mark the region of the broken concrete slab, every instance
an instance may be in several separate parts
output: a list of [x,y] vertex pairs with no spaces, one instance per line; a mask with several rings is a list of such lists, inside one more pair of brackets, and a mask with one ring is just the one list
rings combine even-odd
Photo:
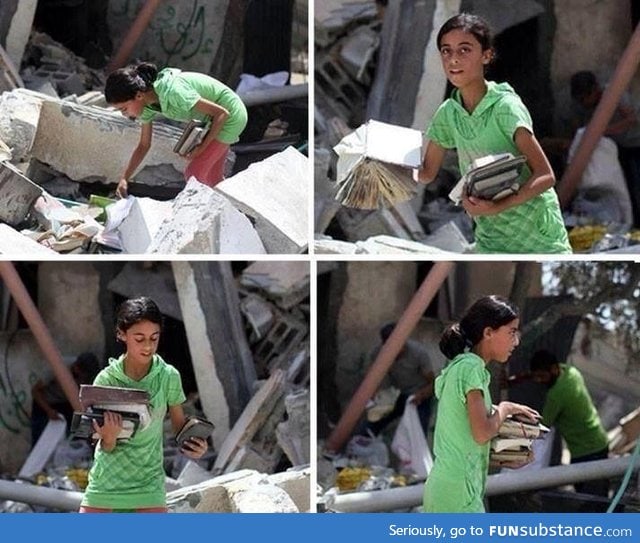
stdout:
[[42,258],[51,257],[58,254],[56,252],[42,245],[5,224],[0,223],[0,254],[5,255],[31,255],[38,256]]
[[7,162],[0,162],[0,220],[14,226],[20,224],[25,218],[29,212],[37,198],[42,195],[42,189],[35,184],[13,165]]
[[199,484],[209,480],[212,478],[212,474],[192,460],[187,460],[177,479],[177,482],[180,487],[185,487]]
[[314,240],[313,253],[316,254],[357,254],[358,250],[358,246],[354,243],[343,241],[333,239],[327,236],[323,236]]
[[310,270],[308,262],[301,261],[289,262],[260,261],[253,263],[242,272],[240,279],[240,284],[245,287],[253,289],[258,289],[279,306],[285,309],[291,309],[309,295]]
[[287,414],[287,420],[281,423],[277,426],[276,433],[278,443],[294,466],[308,464],[310,461],[310,405],[309,390],[303,389],[295,393],[289,394],[285,397],[285,406]]
[[225,197],[199,182],[195,178],[191,178],[182,192],[172,202],[171,214],[161,225],[146,252],[166,254],[262,254],[266,252],[258,234],[246,217],[231,205]]
[[298,508],[300,512],[311,512],[310,491],[311,470],[309,466],[291,468],[285,472],[278,473],[268,476],[269,483],[279,487],[285,491],[292,499]]
[[164,221],[170,217],[172,213],[172,202],[163,202],[149,198],[134,198],[131,207],[127,216],[117,229],[119,233],[124,252],[131,254],[141,254],[146,252],[159,230]]
[[15,66],[3,47],[0,44],[0,92],[6,91],[10,91],[19,87],[22,87],[24,84]]
[[305,250],[308,244],[308,225],[309,185],[308,159],[291,146],[283,151],[250,166],[245,170],[219,184],[213,189],[228,198],[236,208],[251,218],[268,252],[286,254],[299,253]]
[[250,342],[254,343],[264,337],[271,327],[274,319],[274,312],[270,303],[259,296],[253,295],[247,295],[241,301],[240,306],[240,310],[251,327]]
[[30,158],[30,154],[36,137],[43,100],[48,96],[24,89],[17,89],[13,91],[0,94],[0,137],[12,150],[14,161],[26,161]]
[[435,247],[427,245],[423,243],[396,238],[389,236],[375,236],[363,241],[356,242],[360,252],[367,254],[445,254],[452,255],[456,253],[439,249]]
[[293,500],[286,491],[281,488],[274,485],[264,484],[232,494],[231,498],[234,512],[243,513],[296,513],[300,512]]

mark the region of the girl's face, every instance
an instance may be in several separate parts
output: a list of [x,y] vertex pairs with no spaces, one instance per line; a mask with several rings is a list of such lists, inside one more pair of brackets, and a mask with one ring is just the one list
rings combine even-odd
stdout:
[[456,28],[442,36],[440,47],[441,60],[446,77],[455,87],[460,88],[478,80],[484,80],[484,68],[492,59],[492,49],[482,50],[482,46],[478,40],[473,34]]
[[147,320],[143,320],[134,324],[125,331],[118,330],[117,337],[126,345],[126,357],[128,362],[139,365],[146,365],[150,363],[153,355],[156,353],[160,335],[160,325]]
[[111,104],[114,107],[123,114],[123,115],[131,120],[137,119],[141,114],[145,106],[144,97],[143,93],[138,92],[133,99],[122,102]]
[[510,357],[512,353],[520,343],[519,320],[516,318],[511,322],[496,329],[489,328],[485,329],[484,340],[486,340],[489,353],[491,359],[504,364]]

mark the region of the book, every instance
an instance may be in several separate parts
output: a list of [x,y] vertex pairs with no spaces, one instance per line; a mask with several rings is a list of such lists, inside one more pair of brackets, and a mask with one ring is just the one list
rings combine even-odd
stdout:
[[191,120],[186,126],[182,134],[173,149],[174,152],[182,156],[186,155],[202,142],[208,131],[207,123],[199,120]]
[[199,417],[190,417],[176,435],[175,439],[178,445],[181,446],[187,441],[193,437],[199,437],[197,438],[207,439],[211,434],[215,428],[214,424],[207,420]]
[[522,168],[526,161],[526,157],[522,156],[514,157],[510,152],[496,155],[488,155],[473,161],[470,169],[459,181],[450,193],[449,198],[459,205],[464,195],[471,196],[482,199],[496,201],[504,198],[519,191],[524,182],[520,175]]
[[138,389],[119,387],[92,385],[80,385],[79,400],[85,410],[86,409],[96,404],[138,404],[149,405],[149,395],[147,391]]
[[[71,435],[76,438],[99,440],[99,435],[94,431],[93,424],[94,419],[101,427],[104,423],[104,413],[106,410],[94,410],[82,412],[74,412],[72,419],[70,430]],[[124,412],[119,412],[123,420],[123,426],[116,440],[122,441],[130,439],[137,431],[140,424],[140,418],[137,414]]]

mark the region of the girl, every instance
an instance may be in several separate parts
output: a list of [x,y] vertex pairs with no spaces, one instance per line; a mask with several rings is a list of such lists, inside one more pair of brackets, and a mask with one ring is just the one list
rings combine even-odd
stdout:
[[129,180],[146,155],[151,145],[152,135],[152,121],[161,114],[170,119],[184,121],[211,119],[211,124],[204,141],[185,157],[190,160],[184,172],[185,180],[193,176],[205,185],[214,186],[224,178],[224,165],[230,144],[236,142],[247,123],[247,111],[239,96],[224,84],[207,75],[193,72],[184,72],[175,68],[165,68],[159,72],[154,64],[142,63],[137,65],[117,70],[108,76],[105,88],[105,100],[131,119],[140,119],[142,126],[140,140],[130,159],[116,190],[118,196],[126,198]]
[[420,181],[427,183],[434,179],[442,163],[446,149],[456,148],[458,154],[460,170],[465,173],[475,159],[491,154],[509,152],[526,157],[527,163],[521,175],[529,178],[518,193],[498,201],[483,200],[471,197],[464,197],[463,207],[475,220],[476,251],[483,253],[572,253],[556,194],[553,189],[555,178],[550,165],[533,133],[531,118],[527,109],[509,84],[486,81],[483,73],[494,57],[491,33],[485,21],[475,15],[461,14],[448,20],[439,31],[437,43],[446,77],[457,90],[438,109],[426,134],[429,141],[418,177]]
[[527,406],[505,401],[492,408],[489,386],[490,374],[485,366],[493,360],[504,364],[519,343],[519,320],[517,310],[508,301],[497,296],[487,296],[475,302],[460,322],[447,328],[441,338],[440,349],[450,361],[435,381],[435,394],[439,402],[434,437],[435,463],[425,484],[423,505],[425,512],[484,512],[483,497],[489,463],[490,440],[497,435],[500,426],[507,416],[519,414],[537,422],[539,414]]
[[[122,418],[118,413],[106,412],[102,427],[94,421],[94,429],[101,437],[96,449],[94,463],[89,475],[89,483],[84,495],[80,512],[111,512],[115,511],[166,512],[165,477],[163,466],[163,420],[168,409],[174,433],[178,433],[186,420],[181,404],[186,400],[178,371],[156,354],[160,334],[162,317],[157,305],[149,298],[141,297],[125,301],[118,310],[116,337],[125,344],[126,352],[117,359],[111,359],[108,366],[99,373],[94,381],[94,385],[126,387],[146,390],[150,396],[151,423],[146,429],[137,431],[127,442],[117,442],[116,438],[122,427]],[[207,450],[206,440],[193,438],[180,450],[187,456],[194,459],[200,458]]]

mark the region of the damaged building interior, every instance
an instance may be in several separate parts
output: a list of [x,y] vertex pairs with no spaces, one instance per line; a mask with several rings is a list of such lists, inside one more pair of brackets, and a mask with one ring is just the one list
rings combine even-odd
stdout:
[[206,454],[195,461],[180,453],[167,418],[164,425],[163,460],[167,504],[169,512],[305,512],[310,510],[310,435],[309,262],[254,261],[214,262],[165,261],[111,262],[6,262],[0,262],[0,292],[2,296],[0,394],[0,510],[4,512],[77,512],[92,464],[93,450],[90,440],[77,437],[54,410],[34,443],[35,411],[39,391],[47,390],[67,376],[76,392],[59,399],[72,411],[78,411],[77,364],[91,353],[100,368],[124,351],[114,332],[117,309],[124,300],[146,295],[156,302],[164,320],[157,353],[179,371],[187,401],[182,405],[186,414],[203,417],[214,424]]
[[[329,0],[314,3],[315,173],[314,245],[317,254],[399,254],[470,253],[474,251],[474,224],[463,208],[447,197],[462,175],[454,150],[448,151],[435,181],[426,185],[411,183],[411,169],[418,165],[403,160],[403,139],[390,137],[396,158],[386,163],[405,166],[402,175],[412,193],[405,199],[362,206],[347,206],[342,191],[347,184],[339,164],[346,151],[336,146],[346,142],[355,130],[374,120],[424,133],[439,106],[454,88],[445,77],[435,42],[437,31],[447,19],[462,11],[486,18],[495,36],[495,55],[485,77],[489,80],[510,83],[532,115],[534,131],[553,169],[563,218],[574,253],[640,253],[638,180],[632,165],[639,153],[637,139],[640,97],[638,27],[640,12],[636,1],[603,0],[598,2],[568,2],[557,0],[429,0],[424,2],[373,0]],[[571,77],[580,70],[593,72],[602,90],[602,115],[593,114],[593,124],[579,115],[581,105],[571,96]],[[627,107],[636,122],[623,133],[608,130]],[[351,144],[363,159],[385,162],[383,158],[371,155]]]
[[[438,347],[445,327],[459,321],[474,301],[491,294],[502,295],[519,308],[520,338],[507,364],[489,363],[491,399],[495,405],[506,399],[524,404],[544,414],[552,389],[535,380],[529,365],[534,353],[545,350],[582,375],[608,442],[607,451],[599,460],[570,465],[574,445],[559,418],[551,426],[551,433],[533,445],[533,463],[520,469],[490,468],[486,484],[485,505],[487,512],[607,512],[639,512],[640,502],[638,443],[640,436],[640,368],[638,364],[638,290],[640,267],[632,262],[502,262],[320,261],[317,268],[318,375],[317,412],[318,443],[318,510],[324,512],[421,512],[424,483],[433,467],[434,430],[439,422],[441,397],[432,397],[447,360]],[[397,410],[398,397],[420,393],[421,384],[427,384],[415,414],[426,402],[429,410],[417,433]],[[412,377],[413,390],[407,393],[397,366]],[[581,420],[581,403],[568,406],[569,419]],[[605,480],[604,492],[579,486]],[[578,441],[587,439],[587,428],[582,427]],[[389,323],[394,325],[390,336],[383,333]]]
[[[130,254],[229,254],[304,253],[308,246],[308,97],[308,0],[271,0],[258,2],[126,0],[2,0],[0,14],[0,254],[46,258],[61,254],[125,253]],[[225,179],[212,188],[184,175],[186,158],[174,151],[186,124],[160,116],[153,124],[153,137],[145,160],[129,180],[128,198],[116,201],[116,187],[140,138],[140,126],[106,102],[104,93],[106,78],[118,68],[141,62],[209,75],[236,92],[249,113],[246,128],[232,145],[224,163]]]

